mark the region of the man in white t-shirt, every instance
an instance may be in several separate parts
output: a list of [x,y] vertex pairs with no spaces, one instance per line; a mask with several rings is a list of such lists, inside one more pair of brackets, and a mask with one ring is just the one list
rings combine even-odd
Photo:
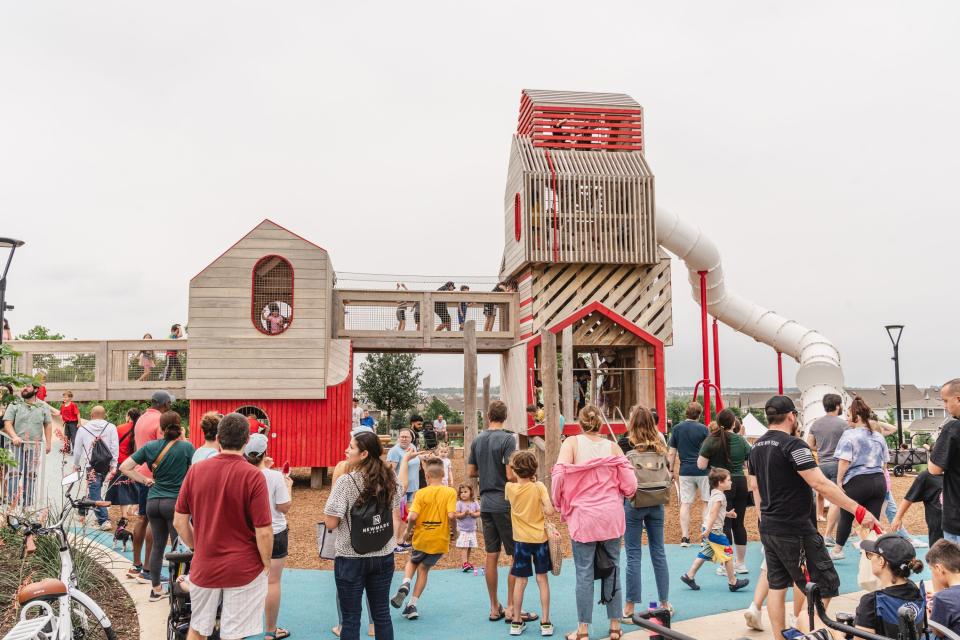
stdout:
[[447,424],[443,416],[439,415],[433,422],[434,430],[437,436],[438,441],[445,442],[447,441],[447,433],[446,435]]
[[360,422],[363,416],[363,409],[360,407],[358,398],[353,398],[352,421],[352,430],[360,426]]

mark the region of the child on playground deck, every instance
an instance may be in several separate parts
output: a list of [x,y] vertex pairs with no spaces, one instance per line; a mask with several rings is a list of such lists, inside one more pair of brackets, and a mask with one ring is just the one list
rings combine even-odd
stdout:
[[932,545],[925,558],[931,572],[934,593],[928,604],[928,612],[930,620],[946,627],[955,633],[960,633],[960,546],[945,539],[941,539]]
[[391,605],[395,608],[401,607],[410,591],[410,583],[415,572],[418,577],[409,604],[402,610],[402,615],[412,621],[419,617],[416,605],[426,586],[429,571],[449,549],[450,537],[450,522],[455,519],[457,494],[453,488],[443,486],[443,465],[439,458],[426,458],[423,463],[427,486],[418,490],[409,511],[406,538],[408,542],[412,539],[412,553],[405,566],[403,580],[397,592],[391,600]]
[[469,484],[463,483],[458,486],[458,500],[456,504],[456,527],[458,534],[455,546],[463,550],[462,555],[463,560],[462,569],[465,573],[473,570],[474,566],[470,562],[471,549],[478,546],[476,530],[476,522],[480,515],[480,505],[474,498],[473,488]]
[[77,406],[73,401],[73,392],[68,390],[63,392],[62,397],[62,403],[60,409],[60,413],[64,426],[64,432],[70,443],[71,447],[73,446],[77,433],[79,421],[79,411]]
[[510,572],[515,578],[513,602],[518,603],[514,608],[514,619],[511,624],[510,635],[517,636],[524,632],[526,625],[520,614],[525,588],[529,578],[535,572],[542,606],[540,628],[541,636],[552,636],[554,629],[550,619],[550,592],[547,574],[552,568],[548,535],[545,524],[545,517],[556,513],[549,494],[544,484],[536,479],[538,464],[536,456],[530,451],[523,450],[512,453],[507,468],[507,483],[505,487],[505,497],[510,504],[514,543],[513,565]]
[[701,590],[695,579],[696,573],[706,560],[725,566],[729,591],[738,591],[749,584],[749,579],[737,579],[735,575],[730,543],[723,531],[724,517],[736,517],[733,510],[727,511],[725,492],[732,488],[732,477],[728,470],[721,468],[713,468],[708,476],[711,493],[707,505],[707,517],[702,528],[703,535],[700,550],[691,567],[680,579],[693,590]]

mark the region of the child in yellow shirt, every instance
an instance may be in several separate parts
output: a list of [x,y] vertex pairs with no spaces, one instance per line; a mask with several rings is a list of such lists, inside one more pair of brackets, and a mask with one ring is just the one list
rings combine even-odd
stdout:
[[544,483],[536,480],[538,465],[536,456],[530,451],[522,450],[514,452],[509,461],[507,472],[508,482],[505,487],[505,498],[510,503],[514,545],[513,565],[510,572],[515,578],[513,599],[515,612],[509,635],[516,636],[523,634],[526,625],[520,615],[524,592],[529,578],[535,572],[542,607],[540,627],[542,636],[553,636],[553,626],[550,620],[550,592],[547,574],[552,568],[548,536],[545,525],[545,517],[556,513]]
[[412,551],[404,570],[404,576],[398,591],[391,600],[391,605],[395,608],[401,607],[410,591],[410,584],[415,572],[417,578],[410,601],[400,614],[412,621],[419,617],[416,605],[426,586],[429,571],[449,549],[450,539],[450,524],[456,514],[457,493],[455,489],[443,485],[444,465],[440,458],[427,458],[422,463],[427,484],[416,492],[413,503],[408,512],[406,542],[412,541]]

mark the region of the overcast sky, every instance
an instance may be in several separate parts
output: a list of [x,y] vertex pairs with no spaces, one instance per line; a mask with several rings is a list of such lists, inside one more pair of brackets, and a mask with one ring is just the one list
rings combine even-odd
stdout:
[[[730,288],[830,337],[842,352],[848,386],[892,382],[891,349],[883,325],[903,322],[902,378],[931,385],[960,374],[957,279],[958,232],[960,4],[953,2],[576,2],[256,3],[206,2],[7,2],[0,5],[0,234],[27,240],[13,262],[8,293],[15,332],[40,323],[77,338],[138,338],[186,320],[188,279],[266,216],[327,248],[337,271],[495,276],[501,259],[505,170],[522,87],[626,92],[645,108],[647,158],[656,176],[656,202],[704,228],[720,247]],[[674,346],[667,350],[667,384],[688,386],[700,377],[698,312],[680,264],[674,260]],[[746,336],[721,331],[724,386],[775,385],[775,354]],[[460,357],[423,358],[425,385],[461,385]],[[485,357],[479,375],[500,373],[496,358]]]

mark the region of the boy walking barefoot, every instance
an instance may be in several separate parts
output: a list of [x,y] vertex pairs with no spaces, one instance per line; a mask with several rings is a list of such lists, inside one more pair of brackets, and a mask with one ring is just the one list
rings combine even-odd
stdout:
[[707,505],[707,517],[703,526],[704,534],[701,545],[701,549],[687,573],[679,578],[693,590],[699,590],[700,586],[695,581],[696,573],[706,560],[725,566],[730,591],[736,591],[748,585],[750,579],[736,579],[729,541],[723,531],[723,522],[725,517],[735,517],[734,510],[727,511],[725,492],[732,488],[732,479],[729,471],[722,468],[713,468],[708,475],[711,492]]
[[429,571],[449,549],[451,521],[455,519],[457,494],[454,488],[443,486],[444,466],[439,458],[427,458],[423,462],[427,486],[418,490],[408,514],[406,541],[412,540],[412,553],[405,566],[403,580],[397,592],[391,600],[391,605],[395,608],[401,607],[410,591],[410,583],[415,572],[418,577],[409,603],[402,611],[402,615],[410,621],[419,618],[417,604],[426,586]]
[[529,577],[535,572],[542,606],[540,628],[541,636],[553,636],[554,627],[550,621],[550,592],[547,574],[552,568],[548,538],[544,517],[556,513],[545,485],[536,479],[538,464],[536,456],[530,451],[522,450],[512,454],[507,469],[508,483],[505,488],[505,496],[511,507],[511,515],[515,549],[511,573],[515,578],[514,595],[514,613],[510,631],[510,636],[520,636],[527,627],[520,612],[524,593]]

